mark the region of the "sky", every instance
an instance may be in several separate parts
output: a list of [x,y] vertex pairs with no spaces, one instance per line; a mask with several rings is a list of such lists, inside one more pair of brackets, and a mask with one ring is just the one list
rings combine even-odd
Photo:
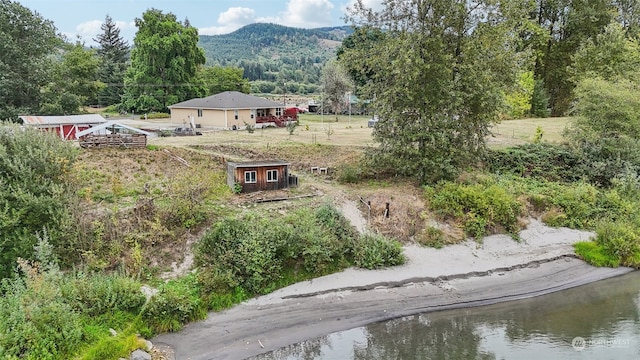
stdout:
[[[92,39],[98,34],[107,14],[111,17],[120,29],[122,36],[132,45],[136,30],[134,22],[135,18],[140,18],[147,9],[153,8],[161,10],[165,13],[171,12],[181,21],[188,19],[192,26],[198,28],[201,35],[212,35],[229,33],[245,25],[258,22],[266,22],[301,28],[310,28],[347,25],[344,20],[345,9],[352,4],[355,0],[157,0],[153,1],[143,0],[16,0],[22,5],[39,14],[44,18],[52,21],[60,33],[72,41],[80,37],[88,46],[95,45]],[[366,5],[374,8],[380,7],[381,0],[364,0]]]

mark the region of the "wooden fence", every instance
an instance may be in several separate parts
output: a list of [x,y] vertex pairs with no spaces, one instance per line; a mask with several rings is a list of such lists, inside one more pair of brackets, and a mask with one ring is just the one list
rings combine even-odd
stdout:
[[131,148],[146,147],[147,140],[147,136],[143,134],[110,134],[106,135],[88,135],[79,140],[80,146],[84,148],[94,148],[117,147]]

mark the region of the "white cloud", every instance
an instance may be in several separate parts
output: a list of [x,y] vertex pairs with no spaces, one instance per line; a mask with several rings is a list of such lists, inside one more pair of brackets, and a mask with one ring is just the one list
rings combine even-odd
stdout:
[[228,8],[225,12],[220,13],[217,20],[218,26],[199,28],[199,34],[204,35],[212,35],[229,33],[245,25],[256,22],[255,10],[250,8],[236,7]]
[[279,21],[281,24],[294,27],[311,28],[332,25],[332,12],[334,5],[328,0],[290,0],[287,6],[287,10],[282,16],[283,21]]
[[[384,0],[362,0],[362,2],[365,8],[368,8],[373,10],[374,11],[380,11],[384,8],[383,1]],[[355,0],[350,0],[343,8],[344,11],[348,8],[346,7],[353,8],[356,2]]]
[[[67,33],[63,33],[69,40],[74,41],[79,37],[83,41],[88,44],[96,43],[92,39],[102,32],[101,27],[104,21],[102,20],[92,20],[85,22],[81,23],[76,26],[76,34]],[[130,30],[135,28],[135,22],[130,21],[130,22],[114,20],[115,25],[121,30],[121,36],[128,38],[128,34],[131,32]]]

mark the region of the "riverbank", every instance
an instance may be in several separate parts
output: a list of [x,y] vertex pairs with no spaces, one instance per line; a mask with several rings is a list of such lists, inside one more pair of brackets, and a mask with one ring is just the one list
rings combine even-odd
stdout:
[[566,289],[630,272],[628,268],[594,268],[575,258],[572,244],[590,238],[592,233],[567,229],[553,229],[533,220],[527,229],[521,232],[521,242],[516,242],[507,236],[499,235],[486,237],[481,245],[470,241],[440,249],[406,246],[405,250],[408,260],[406,265],[388,269],[373,271],[353,269],[293,285],[244,303],[226,311],[211,314],[206,320],[188,325],[181,332],[157,336],[153,341],[158,346],[173,349],[176,359],[239,359],[252,356],[315,337],[409,314],[484,305],[533,297]]

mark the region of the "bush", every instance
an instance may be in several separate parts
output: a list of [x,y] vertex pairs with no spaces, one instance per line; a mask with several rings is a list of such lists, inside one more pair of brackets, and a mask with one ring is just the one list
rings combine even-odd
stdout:
[[575,253],[579,256],[585,261],[590,264],[594,266],[601,267],[618,267],[620,264],[620,259],[613,256],[606,251],[603,246],[599,245],[594,242],[589,241],[574,243]]
[[80,345],[82,340],[82,326],[80,314],[65,302],[59,287],[62,274],[56,271],[41,272],[38,267],[30,264],[24,260],[20,260],[20,267],[25,276],[24,278],[5,279],[2,283],[0,291],[3,295],[0,299],[0,358],[47,359],[65,359],[70,358]]
[[507,192],[504,187],[491,182],[487,184],[476,183],[468,185],[450,182],[442,182],[433,187],[425,187],[425,194],[430,208],[439,216],[443,218],[452,217],[462,222],[462,226],[468,236],[474,237],[478,240],[487,234],[489,230],[496,231],[497,227],[502,227],[513,236],[516,236],[519,229],[518,220],[522,210],[521,205],[514,194]]
[[176,331],[180,330],[185,323],[206,318],[207,312],[207,305],[202,299],[196,277],[193,274],[177,280],[170,281],[159,288],[159,292],[153,296],[144,308],[142,312],[142,317],[152,331],[157,333],[161,332]]
[[595,243],[602,248],[604,253],[616,259],[621,265],[631,267],[640,268],[640,229],[637,224],[626,221],[605,222],[598,226],[596,230],[596,235]]
[[34,245],[36,241],[36,234],[46,228],[59,254],[65,255],[76,251],[69,244],[69,240],[74,236],[75,228],[72,223],[70,211],[73,207],[74,189],[70,175],[77,151],[70,143],[65,142],[54,134],[30,128],[22,129],[16,126],[0,125],[0,238],[2,242],[0,246],[0,278],[9,277],[18,256],[28,259],[32,259]]
[[89,275],[79,272],[66,277],[62,289],[63,295],[71,306],[77,311],[89,316],[97,316],[103,314],[113,313],[119,311],[125,311],[135,313],[139,313],[146,299],[140,290],[141,286],[138,282],[130,278],[116,275],[100,274],[98,273]]
[[150,112],[152,113],[148,113],[146,116],[147,119],[160,119],[169,118],[172,116],[168,113],[158,112]]
[[354,255],[354,265],[358,267],[369,269],[375,269],[390,266],[394,266],[404,264],[405,260],[400,243],[396,241],[391,240],[379,235],[363,235],[355,242]]

